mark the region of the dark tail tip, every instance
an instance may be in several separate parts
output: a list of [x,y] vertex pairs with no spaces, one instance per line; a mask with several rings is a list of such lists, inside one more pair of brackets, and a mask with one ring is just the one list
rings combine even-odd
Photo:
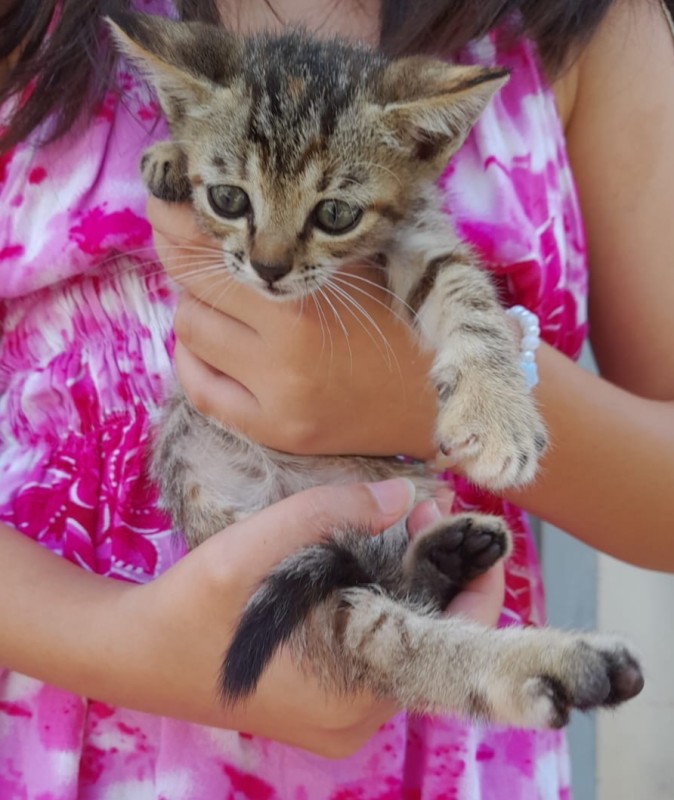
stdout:
[[312,546],[285,560],[267,577],[246,606],[223,663],[220,676],[220,693],[225,703],[233,704],[253,693],[265,668],[277,650],[290,639],[312,610],[338,589],[369,584],[372,580],[355,555],[343,545],[332,539],[323,544]]

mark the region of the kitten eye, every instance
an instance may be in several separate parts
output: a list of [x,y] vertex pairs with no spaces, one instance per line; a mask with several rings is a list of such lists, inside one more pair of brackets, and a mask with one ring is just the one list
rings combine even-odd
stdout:
[[326,233],[333,234],[339,234],[344,233],[354,228],[361,220],[363,213],[361,208],[355,207],[346,202],[339,200],[329,199],[321,202],[317,205],[314,211],[315,224]]
[[208,196],[210,204],[214,212],[221,216],[229,218],[237,218],[242,216],[250,209],[250,200],[246,192],[237,186],[229,185],[215,185],[208,188]]

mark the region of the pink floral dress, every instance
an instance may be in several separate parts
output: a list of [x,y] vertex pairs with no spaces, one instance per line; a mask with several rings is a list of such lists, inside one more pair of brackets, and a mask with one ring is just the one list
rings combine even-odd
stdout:
[[[143,466],[148,431],[160,403],[165,377],[171,373],[172,294],[154,258],[137,164],[143,147],[166,134],[158,109],[145,87],[121,65],[117,73],[124,100],[110,94],[97,110],[92,124],[77,136],[41,149],[23,144],[0,160],[0,519],[81,568],[124,581],[151,581],[180,557]],[[0,800],[558,800],[570,798],[565,746],[561,734],[487,728],[448,718],[396,716],[357,755],[338,763],[236,732],[210,729],[104,705],[0,668]],[[498,281],[504,304],[521,303],[539,314],[545,340],[572,357],[577,354],[585,333],[586,264],[581,220],[558,117],[532,48],[526,42],[510,45],[495,34],[466,49],[465,62],[503,65],[512,70],[512,79],[492,103],[442,180],[447,206],[463,235],[475,244]],[[530,625],[543,621],[542,593],[536,555],[522,512],[461,482],[458,503],[506,514],[516,534],[516,549],[508,564],[503,624]],[[160,0],[143,3],[155,13],[169,12]]]

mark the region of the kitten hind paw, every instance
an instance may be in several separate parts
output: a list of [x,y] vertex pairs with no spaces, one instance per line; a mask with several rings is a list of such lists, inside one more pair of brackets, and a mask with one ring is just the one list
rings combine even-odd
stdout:
[[443,520],[433,528],[415,538],[405,556],[406,568],[412,586],[416,593],[432,594],[443,605],[449,602],[467,583],[485,572],[510,553],[511,538],[507,527],[502,519],[495,516],[476,514],[465,514]]
[[[645,686],[640,664],[628,645],[616,638],[597,634],[588,634],[573,638],[561,646],[558,652],[556,643],[551,643],[546,656],[556,655],[553,662],[536,674],[522,675],[520,687],[513,684],[501,695],[508,706],[513,698],[517,698],[518,711],[509,710],[495,715],[496,720],[531,728],[560,728],[567,724],[572,709],[584,711],[600,707],[614,707],[638,695]],[[520,664],[524,666],[527,660],[524,652]]]

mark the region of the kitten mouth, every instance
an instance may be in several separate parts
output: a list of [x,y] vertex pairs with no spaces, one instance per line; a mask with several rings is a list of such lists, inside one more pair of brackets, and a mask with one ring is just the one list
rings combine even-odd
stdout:
[[290,295],[292,293],[287,289],[282,287],[278,287],[274,285],[268,285],[263,288],[264,292],[273,296],[274,297],[282,297]]

